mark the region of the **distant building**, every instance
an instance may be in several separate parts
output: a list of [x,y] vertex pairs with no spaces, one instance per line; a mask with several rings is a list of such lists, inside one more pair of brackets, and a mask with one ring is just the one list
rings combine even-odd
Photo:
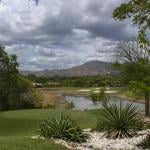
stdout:
[[32,85],[36,88],[42,88],[43,86],[43,84],[39,83],[32,83]]

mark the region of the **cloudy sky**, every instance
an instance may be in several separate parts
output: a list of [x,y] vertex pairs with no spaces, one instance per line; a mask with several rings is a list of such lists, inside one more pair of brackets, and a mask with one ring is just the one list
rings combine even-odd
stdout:
[[0,43],[6,46],[7,51],[11,54],[17,54],[21,70],[38,70],[60,68],[66,68],[81,64],[88,61],[93,60],[112,61],[112,57],[116,42],[120,40],[123,40],[131,38],[136,35],[136,28],[131,25],[129,21],[120,22],[116,21],[112,18],[112,13],[115,7],[123,2],[127,2],[129,0],[41,0],[38,6],[35,5],[34,1],[30,2],[27,0],[3,0],[0,5]]

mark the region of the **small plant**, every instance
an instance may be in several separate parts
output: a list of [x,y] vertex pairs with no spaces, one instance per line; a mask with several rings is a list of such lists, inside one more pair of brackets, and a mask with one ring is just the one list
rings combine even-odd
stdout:
[[51,119],[48,119],[43,122],[40,127],[40,131],[41,135],[42,136],[49,139],[51,138],[60,139],[67,141],[75,142],[79,143],[86,142],[86,141],[89,137],[89,135],[83,132],[83,130],[77,125],[75,121],[73,121],[70,117],[66,116],[65,116],[61,114],[59,117],[55,117]]
[[109,106],[104,106],[104,107],[100,112],[100,116],[99,120],[97,124],[97,130],[106,131],[106,132],[105,136],[108,138],[122,138],[131,137],[136,134],[137,131],[142,129],[143,125],[143,121],[139,115],[139,114],[136,107],[131,104],[127,104],[123,109],[122,105],[113,104],[109,103]]
[[148,134],[144,140],[143,138],[143,141],[136,146],[141,147],[144,149],[150,149],[150,134]]
[[100,103],[101,101],[102,105],[102,106],[107,105],[108,99],[108,97],[105,93],[106,90],[104,86],[103,88],[100,89],[98,93],[96,93],[92,92],[90,95],[91,98],[93,102],[99,102]]

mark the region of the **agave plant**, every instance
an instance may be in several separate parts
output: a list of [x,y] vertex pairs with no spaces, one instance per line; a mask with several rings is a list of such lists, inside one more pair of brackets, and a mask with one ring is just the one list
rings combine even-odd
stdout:
[[124,107],[122,107],[122,105],[113,104],[109,103],[109,106],[104,106],[100,113],[100,117],[98,122],[97,125],[97,129],[99,130],[103,130],[107,133],[104,135],[108,138],[122,138],[131,137],[136,134],[137,131],[142,129],[143,125],[143,119],[139,116],[139,112],[138,112],[136,107],[131,104],[128,104]]
[[88,134],[84,133],[82,129],[77,125],[75,121],[71,120],[71,118],[67,116],[60,114],[60,116],[59,117],[55,117],[51,119],[48,119],[43,122],[40,127],[40,130],[41,136],[45,136],[44,137],[49,139],[52,138],[58,139],[62,139],[66,141],[79,142],[77,143],[85,142],[89,138]]

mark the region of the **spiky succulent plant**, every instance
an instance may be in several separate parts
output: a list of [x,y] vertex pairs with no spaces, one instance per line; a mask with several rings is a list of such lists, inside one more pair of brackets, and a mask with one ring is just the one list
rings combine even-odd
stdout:
[[107,133],[104,135],[108,138],[122,138],[131,137],[136,134],[137,131],[141,129],[142,129],[143,125],[143,121],[141,117],[139,116],[139,112],[138,112],[136,107],[131,104],[127,104],[124,108],[122,105],[113,104],[109,104],[109,106],[106,106],[101,110],[99,120],[97,124],[97,129],[99,130],[103,130]]
[[51,119],[48,119],[43,122],[40,127],[40,132],[42,137],[43,136],[46,138],[51,139],[49,138],[61,139],[66,141],[77,142],[79,143],[84,142],[89,138],[88,134],[84,133],[82,128],[81,128],[77,125],[75,121],[74,121],[69,117],[62,114],[61,113],[59,117],[55,117]]

